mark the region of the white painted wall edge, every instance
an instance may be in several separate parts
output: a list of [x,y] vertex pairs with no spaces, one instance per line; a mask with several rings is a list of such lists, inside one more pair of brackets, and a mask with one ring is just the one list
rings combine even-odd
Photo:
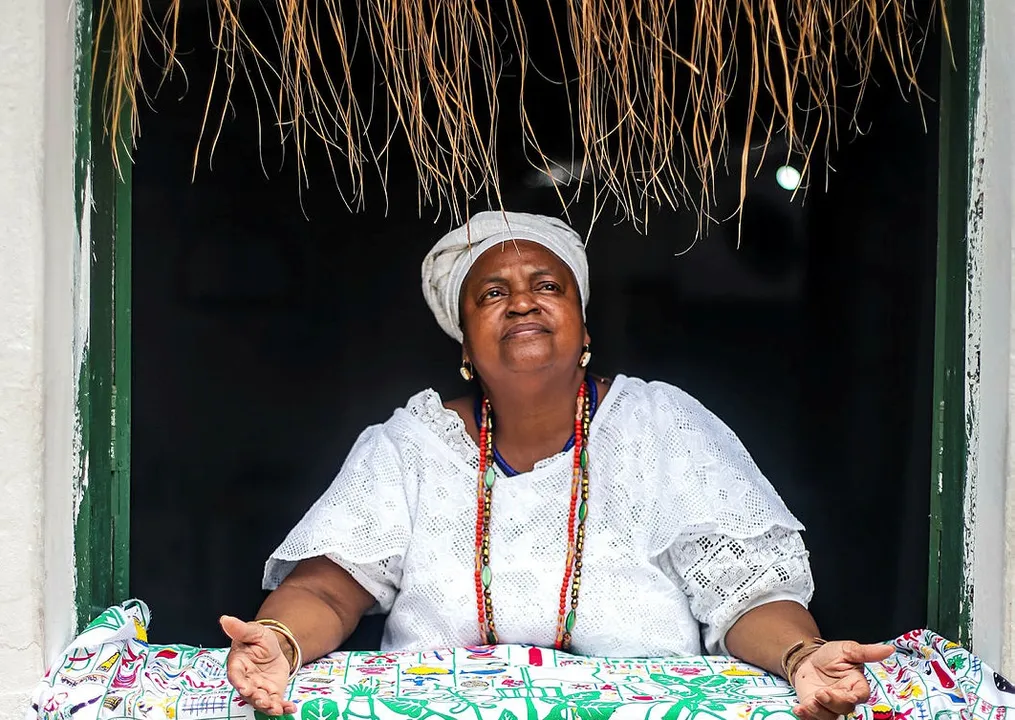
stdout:
[[77,0],[45,0],[45,113],[44,136],[44,336],[45,438],[43,488],[44,510],[44,660],[51,663],[69,643],[76,628],[73,519],[72,514],[73,482],[78,463],[79,429],[76,419],[77,385],[80,361],[75,350],[83,319],[87,330],[86,314],[81,318],[81,302],[87,307],[88,296],[76,297],[79,245],[75,214],[75,118],[77,51],[77,15],[81,10]]
[[1000,538],[989,538],[1003,558],[1000,607],[995,610],[999,624],[995,633],[1000,639],[1002,656],[999,669],[1008,678],[1015,678],[1015,293],[1012,288],[1015,283],[1015,74],[1012,69],[1015,58],[1015,4],[1009,0],[986,0],[985,35],[985,67],[987,72],[989,93],[987,105],[993,141],[986,161],[991,170],[987,182],[988,204],[985,209],[991,241],[998,249],[998,261],[1007,273],[1009,296],[996,298],[999,304],[1007,299],[1007,326],[996,328],[1000,334],[1007,330],[1009,341],[1007,361],[1007,386],[987,386],[987,390],[1005,398],[1007,404],[1006,453],[1005,472],[994,491],[994,498],[1003,510],[1003,525]]
[[1012,176],[1015,80],[1012,35],[1015,24],[1015,4],[1008,0],[984,0],[984,39],[979,101],[975,118],[969,238],[970,262],[968,279],[967,336],[967,382],[971,414],[967,484],[967,520],[973,523],[972,580],[973,584],[972,637],[974,650],[988,664],[1010,674],[1015,670],[1011,606],[1015,599],[1015,560],[1005,558],[1005,544],[1015,544],[1015,523],[1005,500],[1015,493],[1010,489],[1015,472],[1015,443],[1010,420],[1015,409],[1015,370],[1012,286],[1014,237]]
[[45,272],[43,216],[45,93],[44,6],[39,2],[0,2],[0,152],[0,380],[0,567],[3,573],[0,588],[0,718],[16,717],[24,711],[29,692],[42,673],[44,552],[42,480],[43,475],[45,368],[43,345]]

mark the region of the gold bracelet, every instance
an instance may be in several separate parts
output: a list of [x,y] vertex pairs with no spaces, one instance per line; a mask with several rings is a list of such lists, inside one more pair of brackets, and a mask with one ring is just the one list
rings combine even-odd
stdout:
[[822,646],[828,643],[827,641],[816,637],[806,641],[802,640],[795,643],[784,652],[781,663],[782,675],[791,685],[793,682],[793,676],[803,662],[805,660]]
[[290,666],[289,680],[292,680],[303,665],[303,657],[301,648],[294,635],[290,629],[284,624],[279,621],[271,619],[259,619],[254,622],[270,629],[282,636],[289,642],[296,656],[290,660],[287,656],[287,662]]

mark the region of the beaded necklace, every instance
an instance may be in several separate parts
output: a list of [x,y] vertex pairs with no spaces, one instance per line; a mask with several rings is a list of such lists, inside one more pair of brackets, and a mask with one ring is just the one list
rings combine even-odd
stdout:
[[[568,650],[571,644],[571,635],[576,622],[582,565],[589,490],[587,437],[595,402],[596,388],[593,380],[586,378],[580,387],[576,401],[574,436],[564,448],[573,447],[573,464],[571,494],[567,530],[568,547],[564,574],[560,592],[555,647],[560,650]],[[491,592],[492,576],[489,553],[490,543],[490,519],[496,474],[493,466],[500,459],[493,442],[493,415],[488,398],[483,397],[481,403],[479,423],[479,466],[477,488],[477,506],[475,548],[475,585],[477,600],[477,612],[481,641],[491,644],[498,643]],[[570,587],[570,602],[567,594]]]
[[[521,474],[511,466],[502,456],[495,444],[493,444],[493,460],[506,477],[513,477]],[[585,379],[590,397],[590,417],[594,417],[598,407],[598,388],[591,374],[587,373]],[[476,392],[473,409],[475,422],[478,429],[485,425],[482,417],[484,398],[481,392]],[[570,451],[574,446],[576,436],[573,432],[560,452]]]

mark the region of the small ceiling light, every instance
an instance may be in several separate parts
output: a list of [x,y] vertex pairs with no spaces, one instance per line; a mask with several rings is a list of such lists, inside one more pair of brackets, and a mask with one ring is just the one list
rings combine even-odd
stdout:
[[788,191],[794,191],[799,187],[801,180],[801,172],[794,167],[786,165],[778,168],[776,172],[776,180],[780,187]]
[[554,165],[548,171],[541,169],[536,169],[531,172],[528,179],[528,183],[530,187],[546,187],[565,186],[569,185],[573,178],[572,174],[562,165]]
[[538,188],[546,188],[570,186],[575,183],[583,182],[592,175],[589,165],[576,160],[561,160],[557,161],[551,160],[550,168],[531,168],[526,177],[526,183],[529,187]]

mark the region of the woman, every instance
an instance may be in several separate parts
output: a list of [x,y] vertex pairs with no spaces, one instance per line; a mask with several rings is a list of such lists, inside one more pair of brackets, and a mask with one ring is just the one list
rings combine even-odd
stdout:
[[799,694],[798,715],[805,720],[833,720],[869,697],[861,664],[887,658],[892,648],[823,641],[808,610],[813,585],[799,525],[732,432],[691,397],[674,387],[621,376],[609,381],[587,375],[592,343],[583,319],[589,295],[587,262],[581,238],[563,222],[533,214],[482,213],[438,242],[423,263],[423,292],[442,329],[462,344],[462,374],[477,392],[446,403],[433,391],[419,393],[382,425],[364,430],[332,485],[267,562],[264,587],[273,589],[253,623],[223,616],[222,627],[233,640],[228,665],[230,682],[255,706],[273,715],[295,710],[283,696],[292,671],[338,648],[367,612],[388,612],[382,648],[411,650],[501,642],[549,646],[600,657],[727,653],[789,679]]

